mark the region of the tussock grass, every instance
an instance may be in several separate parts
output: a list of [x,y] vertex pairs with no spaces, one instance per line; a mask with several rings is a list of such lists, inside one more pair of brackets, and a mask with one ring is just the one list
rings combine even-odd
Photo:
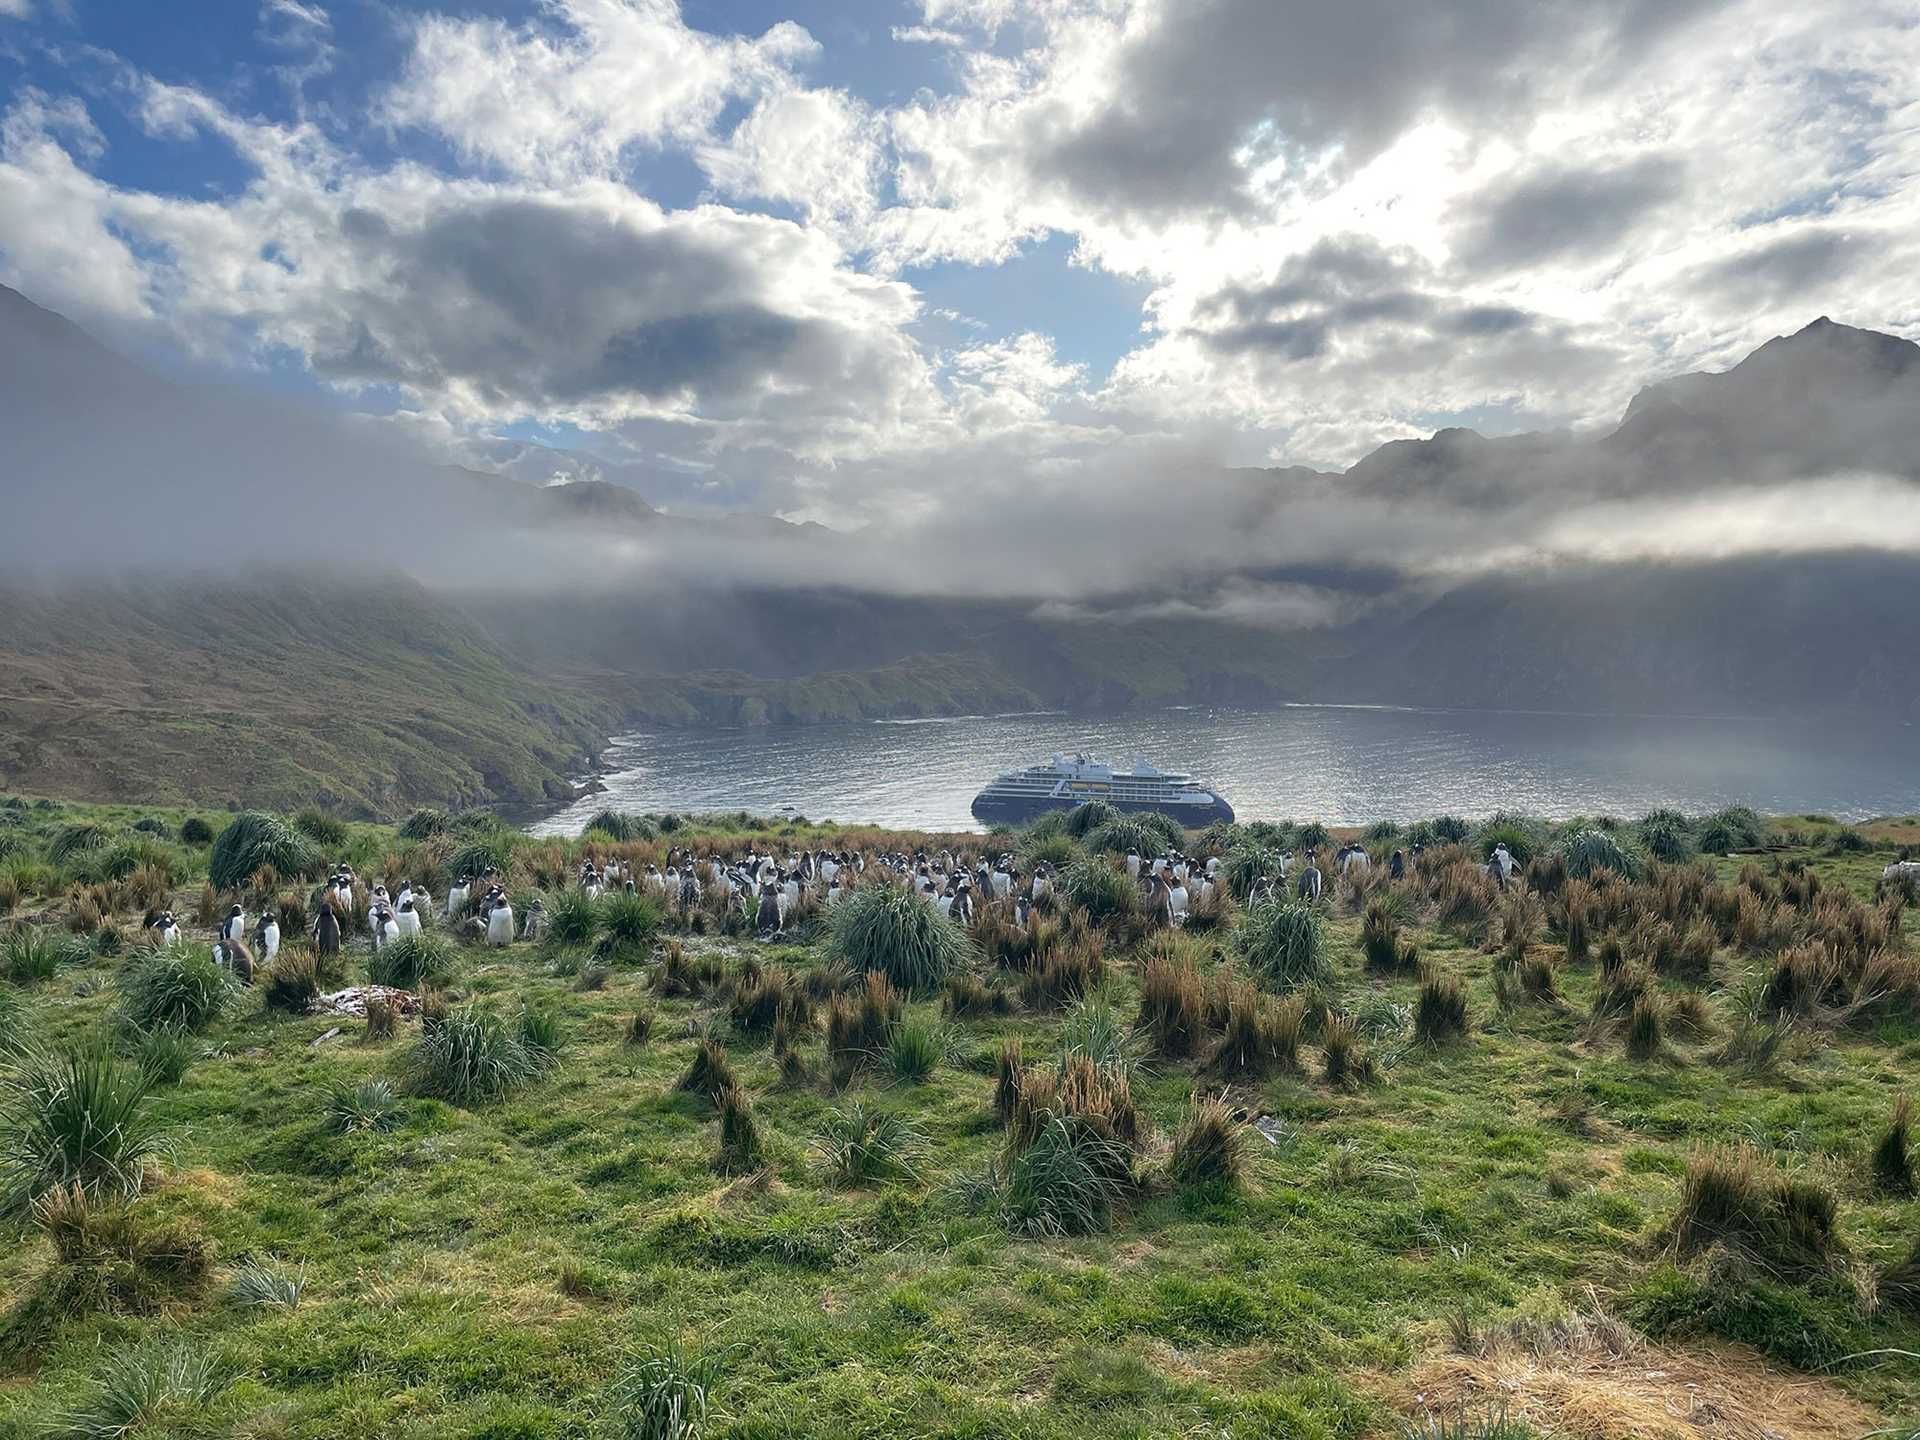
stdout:
[[1230,1107],[1217,1097],[1193,1098],[1174,1136],[1168,1174],[1181,1185],[1216,1184],[1239,1185],[1244,1179],[1248,1165],[1244,1127],[1236,1120]]
[[1459,976],[1439,973],[1424,980],[1420,988],[1414,1014],[1414,1033],[1417,1040],[1427,1045],[1439,1045],[1465,1035],[1469,1027],[1470,1016],[1467,988]]
[[196,1341],[153,1338],[125,1348],[104,1351],[92,1387],[78,1406],[59,1415],[53,1433],[76,1440],[118,1440],[137,1433],[188,1433],[205,1423],[212,1408],[238,1377],[238,1371],[217,1348]]
[[1254,905],[1244,912],[1232,935],[1233,948],[1245,964],[1269,985],[1283,991],[1301,987],[1323,987],[1333,978],[1323,920],[1309,905],[1277,902]]
[[29,1049],[0,1075],[0,1213],[23,1218],[42,1195],[54,1189],[77,1187],[90,1197],[131,1199],[138,1196],[167,1147],[168,1132],[154,1114],[148,1097],[153,1084],[138,1066],[115,1055],[103,1040],[97,1037],[65,1046]]
[[197,1033],[211,1026],[226,1010],[232,999],[232,983],[213,959],[210,951],[199,947],[178,946],[150,951],[133,962],[120,978],[122,1019],[136,1030],[169,1027]]
[[1084,911],[1093,924],[1106,928],[1116,934],[1129,935],[1137,933],[1144,924],[1143,904],[1135,882],[1116,864],[1101,858],[1090,857],[1075,863],[1060,873],[1058,883],[1061,894],[1067,903]]
[[135,1033],[132,1039],[133,1056],[141,1071],[155,1089],[177,1085],[185,1076],[198,1054],[198,1045],[190,1035],[177,1029],[161,1027]]
[[615,1440],[698,1440],[706,1433],[711,1394],[720,1376],[720,1356],[709,1354],[694,1354],[670,1343],[643,1351],[624,1360],[607,1393],[604,1409],[607,1432]]
[[926,991],[942,986],[952,973],[972,963],[975,948],[967,932],[904,888],[887,885],[861,886],[834,907],[829,924],[828,952],[855,970],[882,973],[896,986],[907,991]]
[[42,927],[21,925],[9,931],[0,940],[0,969],[4,969],[6,978],[16,984],[25,985],[50,979],[58,972],[62,951],[53,933]]
[[416,991],[428,988],[443,988],[454,982],[460,974],[461,964],[456,947],[439,932],[422,930],[419,934],[404,936],[373,953],[368,960],[368,974],[373,983],[399,989]]
[[283,948],[272,967],[266,971],[261,983],[262,1000],[268,1009],[298,1015],[308,1014],[318,999],[320,988],[314,956],[305,951]]
[[844,1187],[862,1187],[888,1181],[914,1182],[918,1177],[919,1159],[925,1148],[925,1135],[899,1113],[854,1098],[838,1109],[830,1109],[821,1120],[814,1146],[824,1162],[833,1184]]
[[311,838],[276,815],[252,810],[237,817],[218,835],[209,859],[209,885],[219,890],[240,890],[261,867],[270,866],[280,875],[307,877],[326,863],[324,854]]
[[1840,1253],[1837,1202],[1831,1190],[1817,1180],[1782,1175],[1767,1156],[1750,1146],[1696,1150],[1687,1163],[1679,1208],[1669,1227],[1673,1246],[1681,1254],[1695,1253],[1716,1244],[1735,1249],[1755,1263],[1780,1273],[1801,1273],[1823,1267]]
[[903,1020],[892,1028],[887,1040],[886,1063],[895,1081],[902,1084],[922,1085],[930,1080],[950,1047],[950,1038],[942,1028],[928,1021],[916,1018]]
[[705,1038],[700,1041],[692,1062],[674,1087],[683,1092],[699,1095],[716,1104],[726,1091],[739,1088],[739,1081],[725,1047],[717,1040]]
[[721,1174],[738,1175],[756,1171],[764,1166],[766,1153],[765,1137],[749,1097],[743,1088],[736,1084],[725,1088],[714,1099],[719,1113],[720,1149],[714,1166]]
[[1870,1168],[1874,1183],[1881,1192],[1898,1196],[1910,1196],[1916,1191],[1916,1169],[1911,1140],[1912,1106],[1911,1097],[1903,1095],[1896,1102],[1886,1130],[1882,1134],[1871,1155]]
[[356,1081],[341,1081],[330,1092],[326,1107],[327,1119],[332,1128],[343,1134],[386,1131],[397,1127],[404,1116],[404,1103],[390,1082],[380,1077],[366,1077]]
[[235,1269],[228,1283],[227,1296],[229,1302],[242,1307],[287,1311],[296,1310],[305,1294],[305,1276],[298,1270],[285,1268],[256,1257],[245,1261]]
[[1299,1068],[1298,1049],[1305,1029],[1306,1005],[1300,995],[1289,995],[1276,1000],[1246,981],[1223,986],[1225,1013],[1221,1033],[1207,1064],[1211,1072],[1230,1078],[1262,1079],[1274,1073],[1295,1071]]
[[423,1025],[422,1033],[408,1057],[406,1069],[415,1092],[465,1105],[495,1100],[542,1075],[549,1066],[547,1058],[530,1049],[518,1032],[493,1010],[477,1003],[451,1009],[431,1027]]

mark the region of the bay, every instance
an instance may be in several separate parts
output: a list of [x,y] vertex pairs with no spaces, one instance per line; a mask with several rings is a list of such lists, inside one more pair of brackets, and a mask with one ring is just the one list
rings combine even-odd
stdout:
[[598,810],[774,813],[784,806],[810,818],[928,830],[979,829],[968,808],[975,794],[998,773],[1042,760],[1055,751],[1089,751],[1125,762],[1137,756],[1212,781],[1244,820],[1405,821],[1448,812],[1472,819],[1506,807],[1552,818],[1603,814],[1633,818],[1661,805],[1699,814],[1738,802],[1771,814],[1822,813],[1847,820],[1920,811],[1920,732],[1908,725],[1722,717],[1639,717],[1302,705],[1264,712],[1195,706],[1101,717],[1046,713],[731,730],[663,730],[619,736],[604,758],[603,791],[529,826],[537,834],[577,834]]

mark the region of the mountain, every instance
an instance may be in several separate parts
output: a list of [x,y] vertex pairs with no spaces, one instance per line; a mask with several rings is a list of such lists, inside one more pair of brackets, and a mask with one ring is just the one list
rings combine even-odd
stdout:
[[1650,713],[1851,712],[1920,720],[1920,560],[1894,547],[1664,559],[1506,557],[1524,518],[1584,503],[1667,505],[1850,474],[1920,481],[1920,345],[1823,320],[1766,344],[1724,373],[1680,376],[1645,388],[1610,432],[1486,437],[1462,428],[1384,445],[1345,471],[1208,472],[1177,477],[1199,516],[1252,527],[1306,504],[1319,526],[1364,508],[1372,525],[1431,514],[1464,537],[1438,571],[1329,549],[1322,559],[1240,566],[1058,602],[885,592],[863,581],[863,539],[759,516],[680,517],[605,479],[550,485],[445,464],[395,429],[271,397],[168,382],[115,354],[66,321],[0,288],[0,427],[8,433],[7,536],[0,536],[0,787],[82,796],[290,805],[318,798],[345,812],[389,816],[418,803],[538,805],[562,796],[608,735],[627,725],[755,725],[1048,708],[1100,711],[1188,702],[1260,706],[1301,700]]

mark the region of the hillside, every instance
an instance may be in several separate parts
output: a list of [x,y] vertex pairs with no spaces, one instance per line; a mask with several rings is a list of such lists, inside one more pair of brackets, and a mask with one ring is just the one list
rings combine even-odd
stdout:
[[[560,794],[610,733],[625,725],[732,726],[1047,708],[1093,713],[1171,704],[1324,701],[1586,711],[1920,716],[1920,559],[1897,541],[1673,558],[1540,558],[1512,545],[1525,517],[1596,502],[1631,523],[1662,505],[1864,475],[1901,487],[1920,479],[1920,345],[1823,320],[1769,343],[1723,374],[1679,376],[1643,390],[1611,433],[1485,437],[1460,428],[1383,446],[1338,476],[1304,469],[1182,473],[1180,484],[1238,526],[1285,525],[1296,507],[1331,537],[1325,558],[1228,569],[1063,600],[891,591],[870,580],[874,539],[753,516],[669,516],[629,489],[599,481],[546,487],[432,462],[388,431],[279,402],[162,381],[10,291],[0,298],[0,409],[11,443],[6,632],[0,635],[0,783],[112,799],[148,794],[275,804],[323,796],[366,815],[394,814],[417,802],[533,804]],[[1344,554],[1349,507],[1387,521],[1405,507],[1466,538],[1431,562]],[[1287,608],[1301,594],[1318,619]]]
[[[207,889],[208,843],[178,839],[186,813],[155,804],[115,811],[0,798],[0,1029],[36,1044],[0,1053],[0,1083],[42,1075],[70,1048],[126,1098],[125,1125],[96,1135],[124,1164],[89,1200],[44,1202],[0,1260],[0,1433],[112,1434],[129,1392],[148,1406],[140,1436],[560,1440],[641,1434],[649,1376],[716,1440],[1214,1435],[1243,1440],[1573,1440],[1855,1440],[1920,1424],[1920,1371],[1885,1357],[1920,1350],[1913,1150],[1900,1121],[1920,1056],[1920,912],[1876,883],[1913,821],[1847,832],[1825,822],[1739,815],[1618,827],[1601,847],[1517,815],[1449,846],[1440,823],[1372,836],[1373,872],[1332,886],[1316,908],[1224,905],[1173,933],[1146,927],[1108,836],[1029,833],[1014,843],[1066,865],[1071,895],[1027,930],[997,911],[962,938],[930,909],[942,962],[917,989],[862,975],[810,900],[771,943],[713,894],[690,910],[579,894],[581,859],[664,865],[669,842],[708,857],[826,848],[872,852],[971,847],[979,837],[626,817],[627,840],[533,841],[478,818],[425,839],[307,815],[321,868]],[[478,848],[502,866],[518,912],[544,897],[550,936],[488,949],[436,921],[413,948],[372,954],[361,925],[320,969],[298,937],[326,864],[445,889]],[[249,989],[204,983],[211,918],[232,902],[284,916],[281,962]],[[1183,837],[1246,883],[1304,833],[1289,826]],[[0,1110],[0,1154],[36,1153],[21,1127],[49,1092],[24,1084]],[[132,938],[148,905],[182,917],[183,946],[157,957]],[[392,987],[372,1018],[318,998],[377,976]],[[1527,859],[1504,898],[1477,864],[1497,839]],[[1381,861],[1416,837],[1432,841],[1410,879],[1388,883]],[[47,1193],[45,1173],[12,1169],[8,1200]],[[1613,855],[1576,881],[1562,867],[1587,854]]]

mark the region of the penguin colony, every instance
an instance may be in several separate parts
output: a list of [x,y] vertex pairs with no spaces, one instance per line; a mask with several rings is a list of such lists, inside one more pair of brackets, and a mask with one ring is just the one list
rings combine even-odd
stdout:
[[[650,862],[641,869],[617,857],[582,860],[575,875],[578,889],[590,899],[617,892],[644,895],[681,914],[713,896],[751,912],[753,929],[762,940],[783,940],[789,919],[810,902],[832,908],[858,883],[901,884],[956,923],[971,926],[985,904],[1004,901],[1022,929],[1031,922],[1033,906],[1057,885],[1056,868],[1045,862],[1023,869],[1010,852],[971,855],[945,848],[871,853],[863,850],[804,850],[780,854],[749,849],[702,853],[676,846],[667,851],[665,868]],[[517,917],[498,868],[460,875],[439,905],[423,883],[377,881],[367,890],[364,911],[355,903],[359,878],[349,864],[331,867],[306,936],[322,959],[340,955],[356,922],[364,920],[365,942],[375,953],[434,924],[473,942],[500,949],[518,941],[539,943],[549,931],[544,902],[535,896]],[[1195,907],[1211,904],[1220,885],[1218,857],[1200,861],[1172,848],[1151,858],[1132,851],[1124,857],[1125,872],[1138,888],[1149,922],[1166,927],[1182,926]],[[237,902],[219,922],[214,958],[244,983],[251,983],[256,965],[271,965],[283,942],[279,920],[271,910],[251,918]],[[1327,882],[1318,851],[1289,851],[1253,882],[1249,898],[1254,903],[1284,898],[1318,901]],[[1375,863],[1361,845],[1342,845],[1328,865],[1342,877],[1363,876]],[[157,944],[178,945],[184,934],[172,910],[162,910],[147,919]],[[1486,873],[1504,889],[1518,864],[1502,844],[1485,864]],[[1419,845],[1394,852],[1386,863],[1391,879],[1403,879],[1422,853]]]

